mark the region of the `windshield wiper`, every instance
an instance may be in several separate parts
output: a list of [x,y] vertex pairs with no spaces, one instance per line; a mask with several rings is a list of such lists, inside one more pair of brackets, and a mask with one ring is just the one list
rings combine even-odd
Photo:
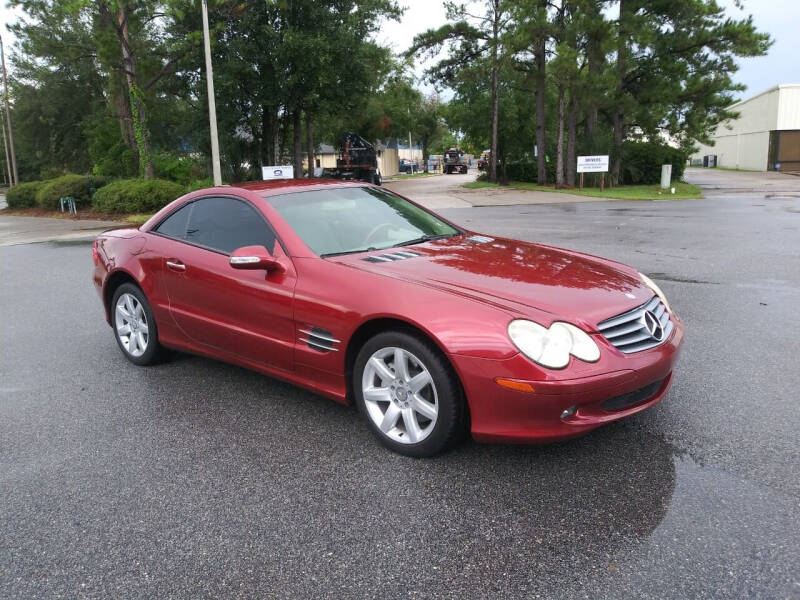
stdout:
[[453,233],[451,234],[429,235],[425,235],[393,245],[392,247],[399,247],[417,244],[435,240],[442,239],[456,235],[458,233]]
[[363,252],[374,251],[378,249],[372,246],[367,248],[342,251],[322,254],[319,256],[323,258],[328,257],[333,257],[337,256],[350,254]]

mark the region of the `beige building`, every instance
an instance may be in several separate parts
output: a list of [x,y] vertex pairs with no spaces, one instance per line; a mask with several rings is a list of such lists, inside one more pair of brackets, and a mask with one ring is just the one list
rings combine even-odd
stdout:
[[735,104],[730,108],[740,114],[740,118],[722,123],[712,137],[715,142],[713,146],[701,145],[699,151],[692,156],[692,162],[708,162],[707,156],[716,156],[716,166],[761,171],[774,170],[800,172],[800,84],[781,84]]
[[[397,148],[391,148],[379,143],[374,147],[376,147],[378,162],[378,168],[383,178],[390,177],[399,173],[399,157]],[[319,144],[315,157],[315,168],[336,168],[337,164],[337,154],[336,150],[332,145],[326,144]],[[308,160],[307,153],[304,153],[304,168],[308,170]]]

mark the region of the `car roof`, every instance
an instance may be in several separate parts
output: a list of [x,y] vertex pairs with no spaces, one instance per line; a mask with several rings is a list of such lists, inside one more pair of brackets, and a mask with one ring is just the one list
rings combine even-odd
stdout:
[[268,196],[303,191],[311,191],[335,187],[359,187],[369,185],[361,181],[347,181],[332,179],[308,178],[301,179],[282,179],[272,180],[243,182],[231,184],[230,187],[235,187],[259,193],[263,196]]

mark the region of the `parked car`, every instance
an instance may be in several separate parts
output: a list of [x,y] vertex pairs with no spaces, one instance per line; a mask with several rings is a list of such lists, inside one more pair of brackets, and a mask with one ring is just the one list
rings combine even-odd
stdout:
[[93,245],[94,283],[122,354],[135,365],[148,365],[164,358],[167,347],[228,361],[307,388],[342,403],[355,403],[374,434],[389,448],[410,456],[431,456],[451,446],[467,431],[479,442],[534,442],[567,439],[646,409],[661,400],[669,389],[685,328],[655,283],[629,266],[569,250],[474,233],[394,193],[369,184],[328,180],[280,180],[202,189],[175,200],[140,227],[107,231]]
[[418,167],[416,163],[410,160],[404,159],[400,159],[399,164],[399,173],[413,173],[419,171]]

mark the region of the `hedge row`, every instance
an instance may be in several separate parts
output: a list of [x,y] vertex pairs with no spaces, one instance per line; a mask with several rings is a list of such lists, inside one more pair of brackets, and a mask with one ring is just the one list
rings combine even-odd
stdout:
[[28,182],[17,185],[7,191],[7,203],[10,208],[27,208],[38,207],[50,210],[58,210],[60,206],[60,199],[67,196],[74,197],[77,207],[90,206],[94,211],[109,213],[143,213],[156,211],[188,191],[212,186],[213,182],[206,180],[198,180],[186,186],[168,180],[148,180],[134,179],[112,180],[106,177],[93,177],[69,174],[51,180]]
[[77,206],[88,206],[95,191],[108,183],[111,179],[103,177],[91,177],[82,175],[68,174],[54,179],[22,183],[8,190],[7,201],[10,208],[28,208],[37,206],[49,210],[57,210],[60,206],[60,198],[69,196],[74,198]]
[[[672,164],[672,180],[681,181],[686,166],[687,156],[683,151],[657,142],[626,142],[623,147],[621,180],[624,185],[655,184],[660,182],[661,166],[665,164]],[[518,161],[510,161],[506,167],[508,180],[537,183],[537,165],[535,160],[523,159]],[[555,164],[552,160],[547,163],[547,173],[548,181],[552,183],[555,179]]]
[[45,182],[38,191],[36,197],[36,202],[39,207],[51,210],[57,210],[60,206],[60,198],[65,197],[72,197],[78,207],[90,205],[92,195],[95,191],[108,183],[111,178],[101,177],[91,177],[82,175],[68,174]]
[[177,183],[165,180],[124,179],[115,181],[98,190],[92,200],[92,207],[94,211],[109,213],[147,213],[156,211],[185,193],[185,187]]
[[678,181],[682,179],[686,166],[687,154],[681,150],[657,142],[626,142],[623,147],[622,158],[622,184],[656,184],[660,182],[662,164],[672,164],[672,181]]
[[7,203],[10,208],[30,208],[36,206],[36,195],[45,182],[41,181],[34,181],[16,185],[8,190],[6,196]]

